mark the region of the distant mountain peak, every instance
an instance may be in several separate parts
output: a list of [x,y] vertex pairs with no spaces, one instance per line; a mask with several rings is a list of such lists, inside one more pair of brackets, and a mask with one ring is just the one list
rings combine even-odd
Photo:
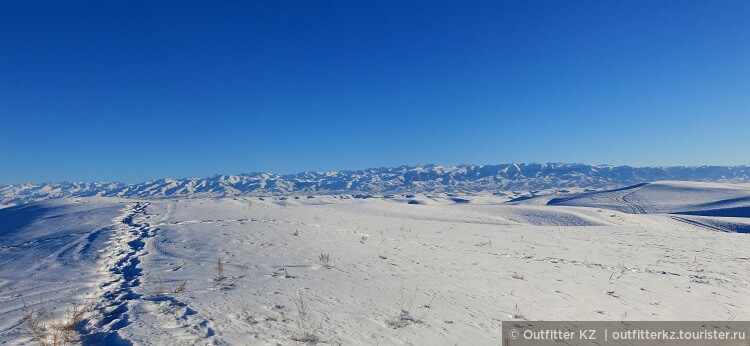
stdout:
[[660,180],[678,180],[720,182],[750,182],[750,166],[688,166],[666,167],[640,167],[559,163],[508,163],[510,164],[444,166],[434,165],[387,167],[348,171],[304,172],[284,175],[262,172],[234,175],[216,175],[204,178],[165,178],[134,184],[102,182],[60,183],[0,185],[0,205],[13,205],[53,198],[99,196],[134,198],[201,197],[273,194],[325,194],[358,193],[376,194],[426,192],[465,192],[519,190],[538,190],[552,188],[613,188]]

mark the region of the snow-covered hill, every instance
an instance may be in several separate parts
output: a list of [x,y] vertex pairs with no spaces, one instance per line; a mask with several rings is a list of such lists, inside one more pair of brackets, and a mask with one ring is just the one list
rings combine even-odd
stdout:
[[548,201],[548,205],[584,206],[610,209],[630,213],[650,214],[659,213],[736,217],[750,217],[750,184],[728,184],[685,182],[679,181],[661,181],[650,183],[638,184],[625,188],[579,194],[568,197],[554,198]]
[[540,164],[527,164],[473,165],[446,167],[433,165],[421,166],[404,166],[393,168],[377,168],[353,171],[308,172],[285,175],[266,173],[255,173],[235,175],[218,175],[206,178],[162,179],[134,184],[112,183],[56,183],[9,185],[0,185],[0,205],[11,205],[62,197],[77,197],[100,196],[136,198],[193,197],[218,197],[244,195],[279,194],[371,193],[378,194],[431,191],[458,192],[512,190],[537,190],[553,188],[613,188],[660,180],[679,180],[725,182],[750,182],[750,166],[639,167],[556,163]]
[[[417,194],[413,197],[430,203],[411,204],[400,198],[345,199],[321,195],[314,198],[256,197],[141,200],[109,198],[82,198],[49,200],[0,210],[0,345],[34,345],[33,336],[21,321],[26,311],[36,311],[39,322],[56,330],[53,323],[69,321],[65,314],[77,304],[86,308],[75,335],[85,345],[307,345],[320,341],[327,345],[498,345],[502,343],[501,321],[544,320],[674,320],[743,321],[750,318],[749,234],[717,231],[730,223],[740,225],[740,218],[663,214],[634,214],[581,206],[515,205],[499,202],[474,203],[476,195],[461,195],[469,204]],[[703,197],[682,195],[690,189],[672,189],[672,200],[697,201]],[[37,313],[45,307],[54,308],[48,316]],[[640,190],[645,194],[667,196],[659,191]]]

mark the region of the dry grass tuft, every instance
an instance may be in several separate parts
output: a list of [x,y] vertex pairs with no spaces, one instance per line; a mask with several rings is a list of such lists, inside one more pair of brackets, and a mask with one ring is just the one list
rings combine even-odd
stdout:
[[[400,289],[399,312],[396,318],[386,322],[389,326],[395,329],[405,327],[412,324],[419,324],[423,323],[423,318],[425,317],[426,313],[418,317],[413,314],[413,307],[419,290],[418,285],[411,294],[406,293],[402,283]],[[425,305],[425,308],[432,304],[432,299],[429,304]],[[434,301],[434,294],[433,299]]]
[[332,267],[331,262],[331,258],[329,253],[321,253],[318,258],[319,260],[319,262],[323,268],[327,268],[328,269]]
[[524,320],[526,319],[524,315],[523,315],[518,307],[518,306],[516,303],[514,310],[511,314],[511,316],[513,319],[517,319]]
[[187,284],[187,280],[185,280],[173,290],[174,295],[175,294],[178,294],[183,292],[186,290]]
[[59,346],[80,341],[80,336],[78,333],[78,329],[83,323],[90,309],[75,303],[66,309],[66,314],[61,318],[54,319],[51,312],[45,303],[41,303],[37,308],[33,308],[24,301],[22,309],[23,313],[22,320],[24,326],[30,334],[33,341],[37,342],[40,346]]
[[301,295],[295,302],[298,315],[298,319],[297,321],[300,331],[292,336],[292,340],[307,343],[316,343],[321,342],[320,338],[318,334],[319,325],[316,324],[313,314],[308,305]]
[[216,263],[215,268],[216,274],[217,274],[215,279],[216,281],[220,281],[224,279],[224,264],[221,259],[220,257],[219,257]]

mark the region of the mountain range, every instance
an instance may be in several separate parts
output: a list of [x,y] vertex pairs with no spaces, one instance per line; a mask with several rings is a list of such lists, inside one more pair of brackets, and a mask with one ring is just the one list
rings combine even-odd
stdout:
[[715,182],[750,182],[750,166],[700,166],[642,167],[554,163],[513,163],[511,164],[442,166],[434,165],[381,168],[348,171],[307,172],[292,174],[254,173],[233,175],[217,175],[205,178],[161,179],[133,184],[113,182],[64,182],[0,185],[0,205],[7,206],[54,198],[101,196],[134,198],[207,197],[219,197],[249,195],[316,194],[380,194],[426,192],[444,192],[451,193],[464,192],[522,190],[539,190],[553,188],[587,188],[596,189],[621,187],[640,183],[664,180],[677,180]]

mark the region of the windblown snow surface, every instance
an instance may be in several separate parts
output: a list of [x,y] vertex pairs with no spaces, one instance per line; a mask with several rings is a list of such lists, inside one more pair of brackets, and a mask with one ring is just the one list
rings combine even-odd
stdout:
[[[237,344],[301,344],[305,336],[330,344],[365,345],[439,344],[498,345],[501,339],[501,320],[750,320],[750,240],[748,214],[750,191],[746,185],[670,182],[659,182],[610,191],[537,197],[515,202],[493,194],[422,194],[367,198],[346,196],[250,197],[143,200],[96,197],[53,200],[0,209],[0,344],[16,345],[33,343],[21,320],[23,304],[57,307],[53,316],[61,316],[72,301],[92,307],[88,318],[79,329],[84,344],[130,345]],[[311,316],[301,324],[298,301],[304,301]],[[331,255],[327,266],[320,259],[321,254]],[[216,270],[220,260],[224,272]]]

